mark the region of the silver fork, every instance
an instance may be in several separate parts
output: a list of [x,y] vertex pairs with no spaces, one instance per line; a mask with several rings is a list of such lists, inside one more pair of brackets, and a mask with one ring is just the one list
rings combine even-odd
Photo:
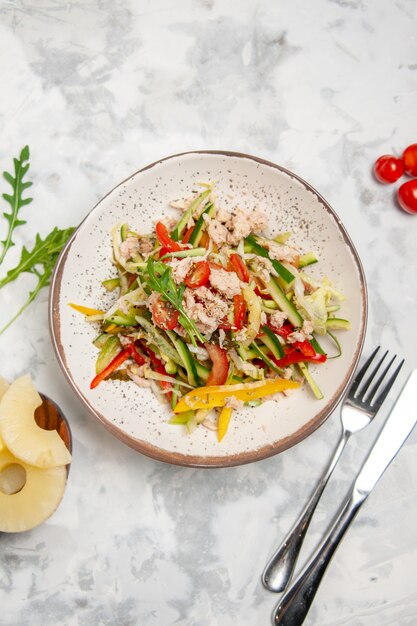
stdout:
[[279,592],[284,590],[293,573],[299,553],[308,529],[310,522],[319,500],[328,481],[351,435],[367,426],[375,416],[389,392],[404,362],[402,360],[378,396],[377,392],[397,355],[391,359],[375,382],[376,377],[389,351],[386,351],[365,381],[364,377],[380,348],[379,345],[364,364],[355,377],[342,404],[341,413],[342,432],[339,442],[331,459],[321,478],[302,512],[292,528],[265,567],[262,577],[263,585],[270,591]]

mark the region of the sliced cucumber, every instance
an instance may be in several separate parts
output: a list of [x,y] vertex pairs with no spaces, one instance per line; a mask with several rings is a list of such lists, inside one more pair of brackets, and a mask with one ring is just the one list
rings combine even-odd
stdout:
[[170,258],[180,258],[193,257],[202,256],[207,253],[206,248],[202,247],[196,247],[198,248],[193,248],[179,251],[171,253],[168,253],[159,260]]
[[215,207],[213,203],[210,203],[200,216],[197,221],[188,242],[194,246],[198,246],[204,231],[206,227],[206,222],[204,218],[205,215],[209,217],[213,217],[215,213]]
[[109,334],[105,333],[100,333],[92,342],[94,346],[100,349],[104,346],[107,341],[108,337],[109,339]]
[[108,292],[112,292],[113,291],[118,287],[120,286],[120,279],[118,278],[111,278],[113,279],[109,279],[102,281],[102,285]]
[[150,321],[145,318],[141,316],[136,316],[136,321],[142,326],[149,336],[152,342],[157,345],[161,353],[179,365],[183,365],[182,359],[179,356],[176,349],[172,345],[165,337]]
[[287,284],[290,284],[295,278],[293,274],[278,261],[270,258],[269,254],[266,248],[257,243],[256,238],[252,235],[247,236],[244,241],[249,245],[253,253],[259,256],[269,259],[273,266],[276,271]]
[[275,333],[265,324],[262,328],[263,333],[266,335],[262,337],[262,342],[268,347],[275,358],[280,359],[284,357],[285,353],[280,341]]
[[129,235],[129,228],[128,224],[125,223],[121,225],[120,230],[121,241],[123,242]]
[[211,193],[211,188],[208,188],[197,197],[183,214],[177,224],[174,230],[171,235],[171,238],[175,241],[179,240],[185,227],[190,219],[203,200]]
[[319,261],[316,255],[312,252],[308,252],[300,256],[299,261],[299,268],[302,268],[313,264]]
[[351,328],[350,322],[348,320],[340,318],[335,318],[331,317],[326,320],[326,330],[337,330],[341,329],[346,330],[350,330]]
[[171,331],[167,331],[167,333],[173,343],[180,358],[182,362],[181,364],[185,369],[187,373],[189,384],[195,387],[199,386],[199,377],[197,373],[196,362],[192,356],[188,348],[187,344],[180,339],[176,334]]
[[281,375],[282,373],[282,369],[277,366],[266,354],[254,341],[251,345],[251,348],[256,352],[257,356],[265,362],[268,366],[271,369],[277,373]]
[[117,336],[112,336],[108,335],[108,338],[101,349],[96,361],[96,374],[100,374],[121,351],[122,347],[119,340]]
[[271,277],[270,283],[265,283],[266,288],[280,309],[287,314],[288,320],[292,323],[294,327],[302,327],[303,323],[303,319],[295,307],[292,303],[286,296],[274,277]]

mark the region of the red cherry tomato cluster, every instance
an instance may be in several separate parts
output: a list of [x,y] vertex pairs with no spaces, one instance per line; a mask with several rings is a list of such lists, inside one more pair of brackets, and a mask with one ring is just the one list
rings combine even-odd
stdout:
[[[417,143],[408,146],[404,151],[401,158],[391,155],[383,155],[376,160],[373,170],[375,178],[380,182],[386,184],[390,184],[396,182],[404,173],[410,176],[417,176]],[[397,199],[400,206],[403,210],[411,214],[417,214],[417,178],[413,178],[400,186],[397,192]]]

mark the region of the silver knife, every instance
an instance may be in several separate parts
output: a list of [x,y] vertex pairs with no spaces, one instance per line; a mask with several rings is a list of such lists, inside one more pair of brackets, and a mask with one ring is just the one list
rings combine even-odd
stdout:
[[303,623],[312,603],[319,585],[332,556],[344,534],[360,508],[388,466],[394,458],[411,432],[417,421],[417,369],[412,371],[399,397],[377,439],[366,459],[346,499],[326,533],[324,538],[296,580],[288,587],[273,613],[273,624],[277,626],[299,626]]

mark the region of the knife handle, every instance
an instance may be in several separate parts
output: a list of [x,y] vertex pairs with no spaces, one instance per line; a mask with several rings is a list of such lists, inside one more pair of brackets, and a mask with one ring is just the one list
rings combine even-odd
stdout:
[[353,488],[351,492],[340,509],[322,541],[306,565],[301,573],[285,592],[273,613],[273,623],[277,626],[299,626],[304,622],[326,569],[336,549],[367,495]]

